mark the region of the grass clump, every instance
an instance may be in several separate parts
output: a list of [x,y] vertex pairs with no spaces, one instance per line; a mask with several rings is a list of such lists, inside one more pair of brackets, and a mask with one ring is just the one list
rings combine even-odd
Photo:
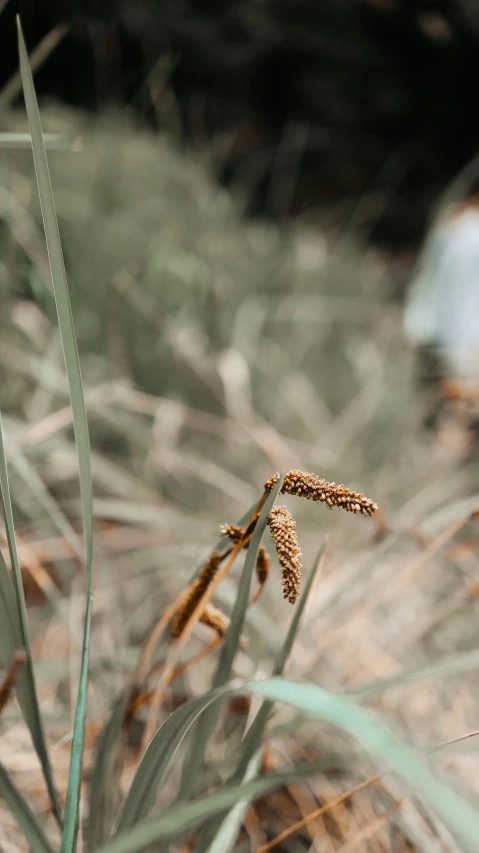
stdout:
[[[473,491],[474,469],[442,435],[433,449],[417,427],[410,358],[401,345],[395,314],[379,294],[383,279],[377,259],[362,277],[357,265],[305,227],[291,234],[239,223],[229,203],[175,153],[125,128],[110,151],[111,129],[97,127],[72,171],[71,152],[56,152],[52,171],[72,297],[70,303],[41,127],[25,52],[20,41],[25,94],[50,263],[47,267],[24,152],[12,152],[13,170],[1,177],[9,202],[3,213],[2,285],[9,293],[0,348],[5,381],[5,436],[1,454],[3,510],[14,581],[0,560],[0,657],[8,673],[0,686],[4,847],[26,843],[41,851],[75,851],[79,827],[87,850],[124,853],[160,844],[207,853],[226,850],[308,849],[313,842],[344,850],[367,842],[407,850],[443,844],[444,822],[465,850],[472,850],[479,834],[474,783],[461,769],[459,750],[469,745],[474,715],[475,649],[466,649],[476,607],[473,579],[478,497]],[[268,526],[276,547],[286,599],[295,604],[289,624],[263,536]],[[337,471],[380,497],[381,507],[357,490],[329,481]],[[41,762],[37,765],[19,736],[25,721]],[[242,517],[221,526],[221,540],[211,547],[211,531],[222,519]],[[307,498],[290,509],[276,503],[280,495]],[[331,546],[318,549],[321,526],[331,528]],[[452,688],[460,698],[455,717],[445,705]],[[442,781],[441,757],[452,750],[456,755]],[[96,533],[94,599],[91,590],[92,535]],[[83,393],[75,335],[76,329],[85,367]],[[277,467],[287,473],[270,477],[259,496],[255,486]],[[14,758],[18,754],[34,768],[27,778]],[[124,159],[123,172],[112,171],[116,150]],[[171,165],[152,168],[162,150]],[[22,717],[8,701],[15,687]],[[353,266],[359,295],[349,291]],[[300,460],[325,477],[298,469]],[[79,471],[80,501],[73,485]],[[334,510],[327,516],[313,501]],[[288,661],[293,682],[284,679]]]

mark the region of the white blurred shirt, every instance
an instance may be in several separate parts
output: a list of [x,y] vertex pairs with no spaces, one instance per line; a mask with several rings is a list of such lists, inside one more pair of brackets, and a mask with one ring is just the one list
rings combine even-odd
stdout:
[[456,378],[479,380],[479,208],[470,206],[437,227],[431,237],[425,251],[419,274],[410,291],[405,313],[405,332],[417,343],[436,345],[442,353],[451,374]]

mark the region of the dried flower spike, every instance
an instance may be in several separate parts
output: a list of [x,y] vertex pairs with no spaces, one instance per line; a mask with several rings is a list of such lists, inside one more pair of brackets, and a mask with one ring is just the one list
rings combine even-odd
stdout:
[[299,594],[299,588],[301,581],[301,552],[296,534],[296,524],[290,512],[283,506],[274,506],[268,518],[268,523],[282,569],[283,597],[293,604],[295,603]]
[[242,528],[236,525],[230,524],[223,524],[220,528],[220,532],[222,536],[229,539],[235,544],[239,543],[243,537],[245,532]]
[[215,631],[219,638],[223,638],[225,635],[229,625],[229,620],[222,611],[211,604],[208,604],[202,614],[199,621],[203,624],[209,627]]
[[278,472],[272,476],[264,485],[265,490],[269,493],[271,492],[278,480],[280,476],[279,472]]
[[200,575],[192,584],[184,601],[172,619],[171,628],[172,637],[176,639],[181,635],[185,626],[200,600],[216,574],[219,568],[222,559],[222,555],[218,553],[214,553],[209,559],[202,570]]
[[[359,513],[366,516],[372,516],[379,506],[361,493],[355,492],[342,485],[337,485],[318,477],[317,475],[292,469],[285,477],[281,492],[306,498],[315,501],[325,502],[330,507],[337,506],[349,512]],[[265,490],[271,491],[279,475],[276,475],[265,484]]]
[[258,554],[256,569],[257,578],[260,586],[263,586],[268,576],[270,564],[269,556],[264,546],[260,546]]

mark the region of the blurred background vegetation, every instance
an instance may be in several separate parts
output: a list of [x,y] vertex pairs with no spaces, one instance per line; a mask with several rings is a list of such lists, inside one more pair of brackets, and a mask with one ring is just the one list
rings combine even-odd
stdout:
[[427,223],[429,210],[443,188],[478,150],[479,122],[474,106],[479,60],[479,11],[470,0],[339,0],[262,0],[109,0],[103,3],[48,0],[12,0],[5,10],[0,38],[1,74],[5,81],[16,67],[16,50],[10,35],[16,10],[21,13],[28,43],[33,46],[62,23],[68,27],[61,42],[36,76],[39,93],[76,106],[99,111],[119,103],[148,126],[171,131],[188,146],[209,146],[215,176],[241,193],[243,207],[251,214],[278,218],[313,208],[343,225],[353,217],[365,236],[388,248],[409,250],[418,245]]
[[[382,506],[378,524],[310,505],[294,507],[307,566],[327,531],[332,534],[328,555],[290,665],[291,675],[338,691],[450,657],[434,682],[417,682],[376,700],[376,708],[396,729],[426,747],[477,729],[477,679],[470,673],[477,632],[477,526],[470,514],[478,504],[472,432],[460,411],[431,431],[424,424],[435,390],[418,383],[416,355],[403,340],[401,294],[438,197],[478,149],[479,121],[474,105],[479,58],[479,16],[473,4],[364,0],[336,2],[113,2],[101,4],[9,2],[1,17],[0,70],[5,85],[18,68],[12,15],[20,9],[29,49],[53,31],[54,45],[36,75],[78,341],[91,431],[95,505],[95,602],[87,767],[107,708],[133,667],[148,631],[214,544],[221,522],[234,522],[261,494],[263,482],[278,469],[303,468],[365,492]],[[41,688],[59,780],[65,778],[83,608],[79,506],[73,433],[31,153],[19,140],[27,128],[22,102],[13,85],[0,100],[3,141],[0,153],[0,391],[18,536]],[[281,643],[285,608],[279,583],[271,583],[248,616],[249,650],[239,655],[235,672],[245,678],[270,670],[271,657]],[[457,850],[441,824],[411,799],[392,828],[387,824],[366,850],[388,850],[400,834],[402,848]],[[2,757],[42,808],[46,803],[28,740],[13,707],[2,731]],[[479,795],[473,750],[464,757],[458,751],[437,765],[472,799]],[[377,815],[373,797],[326,834],[334,851]],[[209,661],[171,688],[171,703],[197,691],[212,667]],[[314,796],[328,796],[341,788],[341,774],[323,779]],[[19,849],[12,820],[2,813],[6,849]],[[236,578],[219,587],[219,604],[231,609]],[[123,772],[127,784],[140,734],[134,730]],[[271,835],[282,827],[281,809],[270,808]],[[297,845],[277,849],[307,851],[312,840],[301,836]]]

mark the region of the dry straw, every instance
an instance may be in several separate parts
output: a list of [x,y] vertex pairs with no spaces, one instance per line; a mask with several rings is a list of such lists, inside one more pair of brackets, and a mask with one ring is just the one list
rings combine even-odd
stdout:
[[283,597],[294,605],[299,594],[299,588],[301,581],[301,561],[302,555],[296,533],[296,524],[289,510],[283,506],[274,506],[268,518],[268,523],[275,545],[282,571]]

